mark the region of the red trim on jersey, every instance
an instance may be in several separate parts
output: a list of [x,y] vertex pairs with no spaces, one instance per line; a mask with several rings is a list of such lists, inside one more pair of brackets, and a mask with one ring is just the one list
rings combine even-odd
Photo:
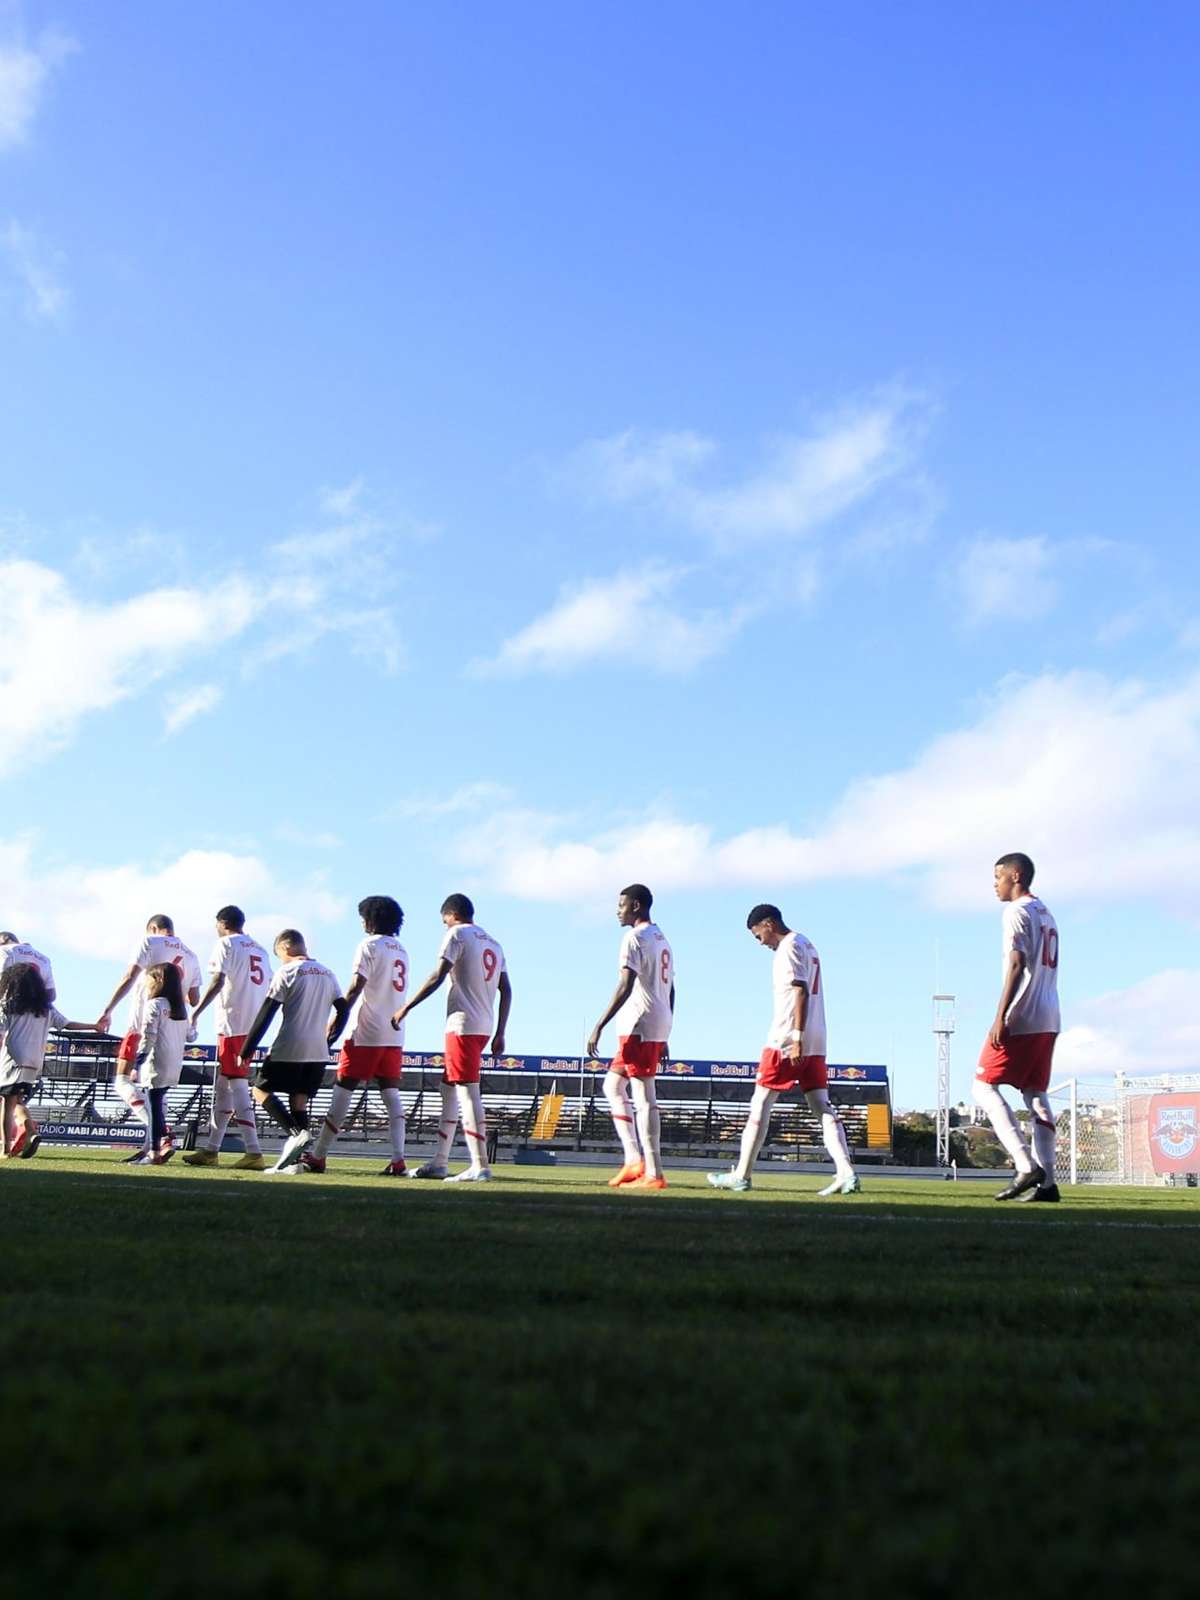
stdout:
[[482,1056],[488,1035],[446,1034],[445,1039],[445,1060],[444,1081],[454,1084],[471,1084],[480,1082]]
[[762,1051],[756,1080],[758,1085],[781,1093],[795,1088],[808,1092],[826,1088],[828,1081],[826,1057],[822,1055],[805,1056],[795,1060],[784,1055],[780,1050],[768,1047]]
[[250,1075],[250,1064],[240,1061],[240,1052],[247,1035],[227,1036],[219,1034],[217,1040],[217,1062],[221,1076],[231,1079],[247,1079]]
[[617,1054],[612,1058],[611,1069],[626,1078],[653,1079],[657,1072],[665,1047],[663,1042],[644,1040],[636,1036],[620,1036]]
[[383,1079],[397,1086],[400,1082],[403,1065],[403,1052],[400,1046],[380,1046],[372,1047],[356,1045],[352,1040],[347,1040],[341,1047],[338,1060],[338,1077],[344,1077],[356,1082]]
[[136,1061],[141,1038],[140,1032],[131,1030],[124,1035],[118,1048],[117,1061],[132,1063]]
[[1006,1085],[1023,1092],[1038,1093],[1048,1089],[1051,1074],[1053,1054],[1057,1037],[1055,1033],[1031,1033],[1006,1036],[999,1048],[992,1046],[989,1039],[985,1041],[979,1060],[976,1077],[985,1082],[996,1085]]

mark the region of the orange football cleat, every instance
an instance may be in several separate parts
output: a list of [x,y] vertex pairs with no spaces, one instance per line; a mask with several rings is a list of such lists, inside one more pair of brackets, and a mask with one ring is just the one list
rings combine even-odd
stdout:
[[659,1176],[655,1177],[643,1176],[633,1181],[631,1186],[644,1189],[663,1190],[668,1186],[665,1177]]
[[644,1162],[639,1161],[635,1163],[627,1163],[621,1167],[617,1174],[608,1180],[608,1186],[615,1188],[633,1183],[641,1179],[645,1171]]

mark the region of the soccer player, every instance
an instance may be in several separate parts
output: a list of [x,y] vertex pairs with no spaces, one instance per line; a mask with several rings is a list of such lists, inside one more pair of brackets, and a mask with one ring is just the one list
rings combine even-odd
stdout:
[[199,999],[200,967],[195,955],[175,934],[171,916],[159,912],[148,920],[144,937],[130,964],[95,1025],[97,1032],[110,1032],[113,1011],[131,989],[135,990],[128,1028],[119,1045],[113,1086],[115,1091],[146,1129],[143,1149],[127,1159],[133,1164],[152,1151],[151,1115],[147,1100],[135,1078],[145,996],[145,973],[152,966],[170,961],[179,971],[187,1003],[194,1006]]
[[49,1003],[53,1004],[56,999],[56,990],[50,959],[31,945],[18,939],[17,935],[9,931],[0,931],[0,972],[15,963],[30,963],[37,967],[47,990]]
[[617,921],[625,930],[619,952],[619,979],[610,1003],[593,1030],[586,1047],[589,1058],[597,1055],[601,1031],[616,1016],[619,1045],[605,1078],[604,1091],[623,1150],[623,1165],[608,1184],[660,1190],[667,1187],[660,1156],[661,1120],[655,1092],[655,1076],[663,1058],[673,1022],[675,991],[672,949],[659,927],[649,919],[654,897],[644,884],[634,883],[622,890],[617,901]]
[[[412,1173],[413,1178],[481,1183],[492,1178],[487,1156],[485,1116],[480,1085],[482,1055],[492,1029],[495,1001],[500,1000],[490,1054],[502,1055],[513,994],[501,945],[474,923],[474,906],[465,894],[451,894],[441,905],[441,919],[447,930],[438,954],[437,967],[392,1018],[393,1028],[400,1030],[407,1015],[450,976],[445,1037],[445,1068],[441,1088],[442,1108],[435,1156]],[[448,1178],[448,1161],[461,1113],[469,1157],[469,1167]]]
[[735,1192],[750,1190],[752,1169],[767,1136],[773,1107],[780,1094],[799,1087],[810,1109],[821,1118],[823,1143],[835,1166],[835,1178],[819,1193],[822,1197],[855,1194],[861,1187],[850,1158],[844,1127],[833,1107],[827,1090],[826,1035],[823,985],[819,955],[810,941],[784,923],[779,907],[766,903],[755,906],[747,916],[747,927],[759,944],[772,951],[773,1018],[767,1042],[762,1054],[737,1164],[727,1173],[707,1175],[712,1187]]
[[145,973],[141,1019],[141,1038],[137,1060],[139,1077],[148,1101],[151,1119],[151,1151],[140,1156],[135,1164],[163,1165],[173,1157],[174,1148],[165,1119],[165,1102],[167,1091],[179,1083],[190,1026],[179,968],[170,961],[150,966]]
[[42,1072],[49,1030],[92,1032],[92,1023],[70,1022],[55,1008],[41,968],[31,961],[6,964],[0,972],[0,1095],[3,1101],[3,1148],[8,1157],[32,1158],[40,1145],[41,1136],[25,1105],[28,1095]]
[[250,1095],[248,1066],[241,1060],[241,1050],[273,974],[267,950],[244,932],[245,915],[237,905],[226,905],[216,912],[217,941],[209,958],[209,984],[192,1015],[193,1027],[209,1005],[216,1001],[217,1053],[209,1126],[204,1141],[182,1158],[190,1166],[216,1166],[222,1142],[232,1118],[244,1146],[244,1155],[232,1165],[237,1169],[262,1171],[265,1166],[258,1139],[254,1108]]
[[[1056,922],[1043,902],[1031,892],[1035,866],[1027,854],[1014,852],[1001,857],[994,866],[994,892],[1002,904],[1002,988],[995,1018],[982,1050],[973,1087],[974,1102],[985,1111],[998,1138],[1014,1162],[1013,1180],[994,1197],[1002,1201],[1020,1197],[1038,1202],[1059,1202],[1060,1194],[1055,1178],[1055,1121],[1047,1094],[1056,1039],[1061,1026],[1057,986],[1059,939]],[[1033,1119],[1033,1153],[998,1086],[1009,1085],[1021,1093]]]
[[388,895],[367,896],[358,906],[365,936],[355,952],[352,980],[345,996],[349,1012],[347,1036],[339,1055],[338,1070],[328,1110],[311,1150],[303,1151],[296,1170],[314,1173],[325,1172],[327,1152],[343,1127],[356,1085],[376,1084],[388,1115],[392,1155],[382,1174],[385,1178],[406,1176],[405,1150],[406,1122],[400,1087],[403,1064],[403,1024],[398,1031],[392,1024],[392,1009],[407,990],[409,964],[407,952],[397,937],[403,922],[402,908]]
[[[303,936],[297,929],[283,929],[274,941],[274,952],[281,962],[268,988],[267,995],[240,1049],[240,1063],[247,1066],[276,1013],[282,1010],[282,1024],[266,1058],[260,1066],[252,1090],[255,1099],[288,1135],[273,1172],[288,1172],[311,1139],[307,1104],[320,1087],[329,1061],[330,1013],[339,1032],[346,1016],[346,1004],[336,977],[327,967],[309,957]],[[287,1106],[279,1097],[287,1094]]]

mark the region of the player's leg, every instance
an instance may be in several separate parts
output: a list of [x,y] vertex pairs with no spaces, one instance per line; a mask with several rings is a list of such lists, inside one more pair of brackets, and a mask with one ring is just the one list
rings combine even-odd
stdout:
[[164,1164],[169,1161],[174,1152],[168,1133],[165,1109],[166,1087],[151,1087],[146,1093],[151,1120],[152,1163],[157,1164]]
[[486,1118],[480,1085],[477,1081],[457,1085],[458,1105],[470,1164],[465,1175],[460,1173],[460,1177],[490,1172],[487,1154],[487,1141]]
[[974,1101],[985,1113],[999,1141],[1013,1162],[1015,1171],[1015,1180],[995,1197],[1002,1199],[1010,1199],[1038,1185],[1043,1174],[1035,1162],[1011,1108],[1000,1092],[998,1085],[978,1075],[973,1084],[972,1092]]
[[833,1106],[826,1088],[805,1089],[805,1097],[810,1110],[820,1117],[823,1143],[835,1166],[835,1181],[819,1193],[825,1196],[858,1192],[859,1183],[850,1155],[844,1126]]
[[635,1114],[626,1076],[613,1068],[605,1074],[603,1092],[622,1149],[623,1165],[614,1178],[609,1180],[610,1186],[617,1187],[642,1176],[645,1171],[636,1133]]
[[232,1107],[234,1128],[244,1147],[244,1157],[234,1165],[261,1170],[263,1159],[257,1131],[257,1125],[247,1077],[232,1077],[224,1080]]
[[661,1115],[657,1101],[653,1075],[643,1076],[631,1076],[630,1084],[636,1119],[637,1130],[643,1153],[644,1175],[636,1181],[639,1186],[665,1187],[661,1155]]
[[151,1142],[151,1123],[149,1107],[144,1091],[135,1079],[137,1050],[140,1044],[140,1034],[130,1031],[122,1039],[118,1049],[113,1088],[129,1109],[134,1119],[141,1124],[144,1130],[144,1140],[141,1154],[149,1153]]
[[456,1086],[444,1076],[440,1084],[440,1110],[437,1136],[434,1156],[413,1171],[413,1178],[444,1179],[447,1174],[447,1163],[457,1130],[459,1115],[459,1106]]
[[738,1161],[734,1168],[733,1177],[744,1182],[751,1181],[753,1168],[768,1135],[773,1108],[781,1092],[759,1084],[755,1087],[741,1141]]
[[405,1154],[406,1142],[406,1115],[398,1077],[376,1079],[388,1118],[391,1159],[383,1175],[392,1176],[404,1176],[406,1172]]
[[17,1124],[15,1113],[15,1095],[7,1090],[2,1096],[3,1109],[2,1128],[2,1144],[3,1154],[7,1156],[12,1146],[16,1136]]
[[338,1073],[332,1090],[329,1104],[312,1146],[311,1157],[306,1157],[305,1164],[311,1171],[319,1161],[322,1170],[328,1151],[344,1127],[353,1099],[354,1093],[360,1084],[342,1068]]
[[1043,1169],[1047,1182],[1053,1182],[1056,1168],[1056,1123],[1051,1105],[1045,1092],[1025,1090],[1023,1096],[1032,1118],[1032,1141],[1034,1161]]

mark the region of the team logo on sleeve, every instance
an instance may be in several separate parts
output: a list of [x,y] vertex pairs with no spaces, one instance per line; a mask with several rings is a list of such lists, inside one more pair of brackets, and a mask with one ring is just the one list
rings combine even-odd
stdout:
[[1151,1139],[1163,1156],[1172,1161],[1180,1161],[1191,1155],[1200,1139],[1196,1106],[1159,1106],[1156,1110],[1155,1122],[1151,1134]]

